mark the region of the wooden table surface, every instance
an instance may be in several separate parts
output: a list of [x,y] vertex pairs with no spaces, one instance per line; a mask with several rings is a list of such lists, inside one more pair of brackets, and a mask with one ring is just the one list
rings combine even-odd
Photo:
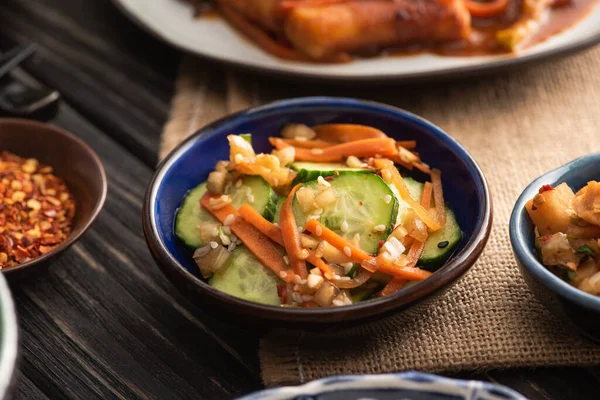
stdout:
[[[104,163],[109,180],[108,198],[104,210],[91,230],[44,274],[30,281],[11,283],[19,317],[21,340],[21,373],[16,397],[24,399],[129,399],[140,398],[173,399],[230,399],[262,388],[257,354],[258,338],[252,334],[225,326],[182,297],[163,276],[152,260],[142,236],[141,217],[142,198],[156,164],[160,132],[167,117],[180,55],[133,24],[107,0],[1,0],[0,5],[0,51],[29,40],[40,44],[38,55],[24,66],[27,71],[63,94],[64,100],[60,113],[52,122],[69,130],[85,140],[99,155]],[[541,368],[492,371],[484,373],[464,372],[453,376],[498,382],[515,389],[531,399],[596,399],[600,397],[600,368]],[[209,86],[224,86],[224,73],[219,65],[201,64],[210,78]],[[267,97],[257,97],[256,103],[264,102]]]

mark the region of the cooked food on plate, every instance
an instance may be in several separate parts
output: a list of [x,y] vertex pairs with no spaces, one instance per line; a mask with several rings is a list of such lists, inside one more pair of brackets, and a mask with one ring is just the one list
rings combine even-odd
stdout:
[[383,52],[408,54],[424,50],[451,55],[474,55],[508,53],[541,41],[569,27],[581,19],[597,4],[598,0],[374,0],[215,0],[210,3],[206,0],[189,0],[201,16],[210,4],[235,28],[269,53],[284,59],[303,61],[332,62],[346,62],[357,56],[372,56]]
[[329,124],[311,127],[293,123],[283,128],[281,136],[268,139],[274,148],[270,153],[255,153],[250,134],[229,135],[230,159],[219,161],[206,180],[187,194],[176,216],[175,231],[180,240],[194,250],[193,255],[201,276],[214,288],[247,300],[276,306],[297,307],[322,307],[347,305],[379,296],[390,295],[427,278],[447,261],[461,242],[462,232],[451,209],[445,204],[440,171],[425,164],[414,150],[416,141],[396,141],[374,127],[349,124]]
[[556,274],[574,286],[592,295],[600,296],[600,183],[592,181],[576,193],[564,182],[557,186],[544,185],[537,195],[526,204],[526,208],[536,228],[536,240],[535,244],[540,253],[543,264]]

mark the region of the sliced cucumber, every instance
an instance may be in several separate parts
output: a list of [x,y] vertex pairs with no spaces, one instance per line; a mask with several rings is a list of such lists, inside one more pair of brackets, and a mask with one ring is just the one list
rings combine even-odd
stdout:
[[230,258],[225,266],[219,270],[210,278],[209,282],[210,286],[233,296],[246,300],[259,303],[276,306],[280,305],[280,299],[277,290],[277,285],[279,281],[275,274],[261,264],[259,260],[249,251],[243,247],[238,247],[231,254]]
[[252,135],[250,134],[240,134],[239,136],[245,140],[249,143],[252,144]]
[[[411,178],[407,177],[403,179],[405,183],[414,200],[420,202],[421,200],[424,184]],[[404,223],[405,218],[406,214],[410,207],[404,200],[402,200],[394,185],[390,183],[390,186],[396,197],[399,201],[398,213],[395,225],[400,225]]]
[[[201,239],[198,228],[201,223],[209,221],[217,221],[211,215],[200,206],[200,200],[207,190],[207,183],[205,182],[193,189],[187,194],[176,216],[175,227],[176,236],[192,248],[198,248],[206,245]],[[272,220],[277,204],[277,195],[262,177],[255,176],[247,176],[242,179],[242,183],[240,187],[234,187],[232,194],[232,204],[236,209],[240,207],[245,203],[249,204],[268,220]]]
[[265,180],[259,176],[243,176],[241,187],[234,187],[232,194],[232,206],[238,210],[244,203],[248,203],[253,209],[260,213],[265,218],[270,221],[272,221],[277,206],[278,196]]
[[[396,218],[398,203],[388,185],[377,175],[352,172],[348,172],[342,175],[337,176],[329,182],[337,195],[337,201],[323,209],[318,221],[350,241],[356,234],[360,234],[360,247],[367,252],[374,254],[379,251],[379,240],[385,240],[392,229]],[[294,211],[298,226],[304,226],[308,216],[303,213],[296,197],[294,203]],[[373,229],[379,225],[385,226],[385,230],[378,232]],[[319,183],[314,181],[306,184],[307,187],[314,187]],[[342,233],[341,228],[345,220],[348,228]]]
[[280,221],[280,211],[282,206],[286,199],[286,198],[282,196],[281,198],[280,196],[276,204],[273,220],[272,222],[277,223],[281,222]]
[[377,170],[376,169],[364,168],[351,168],[344,164],[328,163],[295,162],[291,166],[292,169],[298,172],[298,174],[294,180],[293,185],[299,183],[303,183],[315,180],[320,176],[324,177],[336,175],[336,170],[340,176],[349,172],[354,173],[371,173]]
[[440,268],[448,260],[462,240],[462,232],[457,222],[454,214],[450,208],[446,208],[446,223],[444,227],[438,231],[431,233],[427,240],[421,257],[418,264],[424,269],[434,271]]
[[194,248],[198,248],[204,245],[198,230],[198,225],[203,222],[210,221],[216,221],[211,215],[200,206],[200,200],[207,191],[207,183],[205,182],[193,189],[187,194],[176,216],[175,227],[176,236],[189,246]]

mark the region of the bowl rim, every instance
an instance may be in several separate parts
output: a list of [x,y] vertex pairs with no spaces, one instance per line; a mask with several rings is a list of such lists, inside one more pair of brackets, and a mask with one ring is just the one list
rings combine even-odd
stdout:
[[579,157],[565,164],[547,172],[532,181],[522,192],[516,202],[511,215],[509,226],[509,234],[512,248],[516,258],[535,278],[551,290],[581,306],[600,313],[600,297],[594,296],[572,286],[552,273],[540,262],[532,249],[533,243],[528,243],[526,239],[527,234],[524,230],[524,224],[525,218],[529,218],[525,209],[525,204],[539,189],[543,184],[558,184],[557,180],[567,171],[577,164],[591,160],[600,160],[600,152]]
[[[428,297],[439,290],[456,281],[474,264],[488,241],[492,225],[492,200],[486,178],[474,158],[453,138],[439,127],[421,117],[400,108],[372,101],[352,98],[319,96],[315,97],[303,97],[280,100],[263,105],[246,109],[224,117],[203,127],[180,144],[165,157],[158,167],[148,186],[144,201],[143,212],[143,224],[146,241],[154,257],[161,263],[169,266],[188,282],[219,301],[233,306],[242,305],[249,307],[244,311],[251,311],[253,315],[272,320],[276,320],[284,316],[305,322],[314,321],[321,317],[338,315],[342,317],[339,321],[355,320],[389,312]],[[427,130],[450,146],[455,153],[474,171],[483,195],[481,202],[482,215],[464,248],[430,278],[393,295],[345,306],[307,309],[295,308],[284,308],[260,304],[236,298],[211,287],[191,273],[172,256],[161,239],[158,231],[155,211],[158,189],[166,174],[179,157],[189,150],[200,137],[208,138],[217,135],[216,130],[223,125],[239,119],[251,118],[258,114],[278,111],[282,108],[317,107],[329,107],[352,108],[399,116]]]
[[414,390],[420,392],[426,392],[438,394],[460,396],[466,399],[474,399],[476,395],[486,395],[481,397],[490,400],[527,400],[521,394],[506,386],[497,383],[453,378],[415,371],[406,371],[393,373],[381,374],[336,375],[305,382],[298,386],[286,386],[268,389],[252,393],[237,399],[238,400],[286,400],[303,396],[317,396],[342,390]]
[[94,150],[80,138],[66,130],[55,125],[32,120],[17,118],[0,118],[0,126],[5,125],[11,125],[29,126],[41,130],[45,130],[57,135],[62,136],[69,140],[78,144],[99,169],[102,187],[101,194],[97,199],[89,218],[84,222],[80,231],[75,234],[71,234],[68,238],[55,248],[49,252],[39,257],[33,259],[27,262],[10,267],[1,269],[2,273],[6,275],[18,272],[37,264],[42,263],[50,259],[63,252],[77,241],[91,226],[96,219],[103,207],[107,196],[108,185],[106,173],[102,162]]
[[12,390],[17,374],[17,367],[19,356],[19,332],[15,306],[10,290],[5,278],[0,273],[0,304],[2,308],[2,339],[0,345],[0,399],[5,399]]

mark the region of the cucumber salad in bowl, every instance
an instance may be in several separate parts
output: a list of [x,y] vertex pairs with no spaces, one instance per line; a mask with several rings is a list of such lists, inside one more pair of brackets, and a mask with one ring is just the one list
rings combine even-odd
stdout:
[[[440,171],[423,163],[415,149],[416,141],[396,141],[377,129],[368,126],[348,124],[329,124],[310,127],[298,124],[284,126],[280,137],[268,138],[274,148],[270,154],[255,154],[251,134],[229,135],[230,158],[219,162],[209,177],[186,195],[175,219],[175,230],[178,238],[193,250],[193,257],[203,278],[214,288],[241,299],[275,306],[311,308],[348,305],[380,296],[390,295],[427,278],[447,261],[462,240],[462,232],[451,209],[445,204]],[[410,176],[426,177],[422,182]]]

